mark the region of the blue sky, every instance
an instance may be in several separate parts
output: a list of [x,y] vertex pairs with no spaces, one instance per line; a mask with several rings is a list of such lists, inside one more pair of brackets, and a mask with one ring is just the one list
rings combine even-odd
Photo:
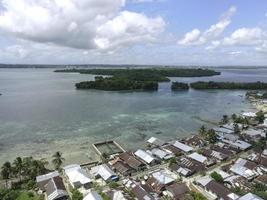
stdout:
[[91,63],[128,64],[154,64],[177,65],[211,65],[215,66],[228,65],[267,65],[267,4],[265,0],[246,1],[242,0],[112,0],[67,0],[63,2],[59,0],[1,0],[0,5],[0,63],[77,64]]

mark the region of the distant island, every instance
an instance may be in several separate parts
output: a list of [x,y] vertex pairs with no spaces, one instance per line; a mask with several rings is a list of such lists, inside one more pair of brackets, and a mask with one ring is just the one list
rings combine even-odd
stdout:
[[204,89],[228,89],[249,90],[266,90],[267,88],[267,83],[263,82],[215,82],[211,81],[207,82],[199,81],[200,82],[195,82],[190,84],[190,86],[191,88],[199,90]]
[[157,90],[158,88],[158,83],[154,81],[141,81],[131,80],[126,78],[120,77],[107,77],[105,78],[101,76],[97,76],[96,78],[95,76],[95,81],[86,81],[78,83],[75,84],[76,88],[79,89],[93,89],[109,91],[113,91],[132,90],[145,90],[149,91]]
[[180,82],[172,82],[171,88],[173,91],[188,90],[189,88],[189,84]]
[[174,68],[129,68],[125,68],[123,69],[69,69],[55,70],[55,72],[72,73],[90,74],[97,75],[102,75],[117,76],[137,81],[153,81],[162,82],[171,81],[166,77],[198,77],[211,76],[220,75],[221,73],[213,70],[207,69],[202,69],[200,68],[196,69]]
[[[55,70],[55,72],[68,73],[77,73],[86,74],[101,75],[95,78],[95,81],[88,81],[77,83],[75,85],[77,89],[86,89],[109,90],[118,90],[116,91],[125,90],[158,90],[158,82],[168,82],[171,80],[167,77],[198,77],[209,76],[220,75],[220,73],[213,70],[205,69],[189,69],[167,68],[138,68],[132,69],[126,68],[124,69],[71,69]],[[188,89],[188,85],[181,84]],[[111,77],[103,78],[102,75]]]

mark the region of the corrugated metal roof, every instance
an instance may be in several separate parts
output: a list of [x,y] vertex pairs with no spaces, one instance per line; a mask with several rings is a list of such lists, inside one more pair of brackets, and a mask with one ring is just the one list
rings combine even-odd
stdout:
[[139,149],[140,150],[137,150],[134,154],[138,157],[144,161],[149,164],[155,160],[155,158],[148,153],[143,150]]
[[188,156],[193,159],[199,162],[204,163],[208,160],[207,157],[204,156],[195,152],[189,155]]
[[185,152],[189,152],[193,150],[193,148],[189,146],[178,141],[174,141],[176,142],[172,145],[179,149]]
[[105,164],[101,164],[103,165],[96,166],[92,168],[91,168],[90,172],[93,176],[97,176],[98,175],[102,177],[105,181],[112,177],[112,176],[116,176],[115,172],[111,169]]

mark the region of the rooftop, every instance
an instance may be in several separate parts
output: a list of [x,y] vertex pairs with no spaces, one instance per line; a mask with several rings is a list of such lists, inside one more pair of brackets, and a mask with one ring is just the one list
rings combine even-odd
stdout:
[[193,159],[199,162],[204,163],[208,160],[207,157],[204,156],[195,152],[189,155],[188,156]]
[[175,141],[173,145],[174,146],[179,149],[185,152],[189,152],[193,150],[193,148],[189,146],[178,141]]
[[97,176],[99,175],[102,179],[106,181],[112,177],[112,176],[116,176],[115,172],[111,169],[105,164],[101,164],[103,165],[99,165],[91,168],[90,172],[93,176]]
[[140,149],[138,150],[134,153],[138,158],[139,158],[146,162],[148,164],[152,163],[155,159],[154,157],[145,151]]

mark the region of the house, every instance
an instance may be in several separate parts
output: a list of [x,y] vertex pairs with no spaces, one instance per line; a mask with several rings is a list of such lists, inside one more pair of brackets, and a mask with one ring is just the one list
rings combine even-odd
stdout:
[[127,200],[125,197],[124,193],[120,190],[110,190],[106,192],[107,196],[111,199],[109,200]]
[[190,137],[185,139],[184,142],[186,144],[190,146],[195,148],[199,148],[204,147],[206,143],[205,140],[204,140],[200,137],[198,135],[194,135]]
[[178,141],[175,141],[172,145],[182,151],[186,153],[193,151],[193,148],[189,146]]
[[254,181],[261,184],[266,184],[267,182],[267,175],[262,175],[258,176],[255,180],[254,178]]
[[142,186],[135,184],[131,187],[131,191],[135,196],[138,200],[154,200],[155,198],[146,191]]
[[146,167],[145,164],[136,159],[136,158],[129,153],[128,152],[123,152],[125,153],[121,153],[119,156],[120,160],[121,160],[126,164],[132,168],[137,171],[140,170],[144,169]]
[[248,159],[258,164],[259,166],[260,164],[261,169],[262,169],[267,172],[267,149],[264,150],[260,153],[253,153],[248,156]]
[[152,137],[148,139],[147,142],[149,144],[154,146],[159,147],[163,146],[165,143],[165,142],[155,137]]
[[102,164],[91,168],[90,173],[91,175],[97,179],[100,178],[104,180],[105,182],[116,181],[118,180],[118,177],[112,169],[110,169],[110,167],[106,164]]
[[216,134],[220,135],[229,134],[234,134],[234,130],[222,127],[216,127],[212,129],[214,130]]
[[143,150],[140,149],[138,150],[134,153],[136,157],[140,159],[144,162],[149,165],[152,165],[156,163],[156,159],[150,154],[147,152]]
[[202,155],[195,152],[189,155],[187,156],[191,158],[192,158],[192,159],[204,164],[206,163],[208,159],[206,158],[208,157],[202,156]]
[[173,155],[166,151],[158,148],[155,148],[150,151],[148,151],[149,153],[161,160],[167,160],[173,157]]
[[43,191],[45,191],[45,187],[47,184],[52,178],[60,176],[59,172],[58,171],[55,171],[51,172],[47,174],[41,175],[36,177],[37,186]]
[[172,183],[176,180],[177,177],[172,173],[166,170],[167,169],[163,169],[159,171],[153,173],[152,176],[153,177],[160,183],[164,185],[168,185]]
[[189,188],[185,185],[187,184],[181,183],[174,183],[165,187],[166,191],[162,193],[165,194],[167,196],[171,197],[172,199],[177,200],[184,199],[185,196],[188,192],[189,194]]
[[252,183],[247,181],[248,180],[243,177],[239,175],[232,175],[224,179],[224,183],[226,187],[228,187],[230,189],[235,188],[239,188],[243,191],[245,192],[249,192],[250,191],[252,187]]
[[186,177],[189,176],[190,176],[196,172],[204,171],[206,169],[204,164],[203,164],[192,159],[188,157],[182,157],[178,159],[178,162],[171,165],[170,168],[172,171],[177,173]]
[[207,176],[203,177],[202,177],[196,180],[197,185],[198,185],[201,187],[212,196],[217,199],[230,200],[235,200],[239,198],[239,196],[231,192],[231,190],[227,188],[223,185],[215,181],[209,177]]
[[81,168],[80,165],[73,164],[75,165],[70,165],[63,167],[64,171],[65,174],[68,179],[69,182],[73,188],[78,188],[82,187],[86,189],[90,188],[91,186],[92,181],[91,179],[84,169]]
[[48,200],[68,200],[68,194],[64,185],[63,181],[61,177],[57,176],[50,179],[48,183],[45,185],[45,189],[47,197]]
[[234,155],[240,151],[237,151],[237,149],[234,149],[232,148],[228,145],[221,143],[217,143],[217,145],[213,145],[209,148],[212,150],[220,153],[229,157]]
[[112,166],[112,167],[114,171],[119,173],[124,176],[131,176],[132,173],[136,171],[128,165],[123,162],[119,160],[117,160]]
[[242,140],[233,140],[223,139],[222,141],[227,144],[233,147],[234,148],[239,149],[243,151],[249,149],[251,146],[252,145]]
[[247,140],[251,140],[253,141],[258,140],[262,138],[266,138],[266,132],[262,131],[264,130],[259,129],[259,130],[251,128],[250,129],[244,130],[242,133],[242,135],[247,136],[245,137],[249,139]]
[[254,112],[243,112],[242,115],[243,117],[250,118],[255,118],[256,117],[256,113]]
[[85,200],[103,200],[101,196],[95,191],[91,191],[82,199]]
[[195,152],[187,156],[190,158],[207,166],[210,166],[216,163],[214,160],[211,160],[204,156]]
[[174,172],[178,173],[178,174],[183,176],[185,177],[192,176],[190,175],[194,174],[195,171],[193,171],[185,167],[178,164],[178,163],[174,163],[169,166],[171,167],[169,167],[172,172]]
[[261,198],[254,194],[250,193],[247,194],[239,198],[238,200],[265,200]]
[[258,171],[258,169],[257,164],[254,163],[250,161],[246,160],[242,158],[239,158],[234,164],[230,169],[230,171],[247,179],[250,180],[258,176],[259,175],[257,171]]
[[155,177],[151,176],[152,177],[149,177],[145,184],[142,187],[149,193],[154,193],[161,194],[163,191],[165,187],[165,185],[159,182]]
[[170,144],[163,146],[162,149],[170,153],[175,155],[176,156],[183,154],[182,153],[182,151],[174,146]]
[[220,152],[210,149],[204,149],[202,152],[203,155],[209,158],[214,158],[220,161],[223,161],[229,158],[229,156]]

